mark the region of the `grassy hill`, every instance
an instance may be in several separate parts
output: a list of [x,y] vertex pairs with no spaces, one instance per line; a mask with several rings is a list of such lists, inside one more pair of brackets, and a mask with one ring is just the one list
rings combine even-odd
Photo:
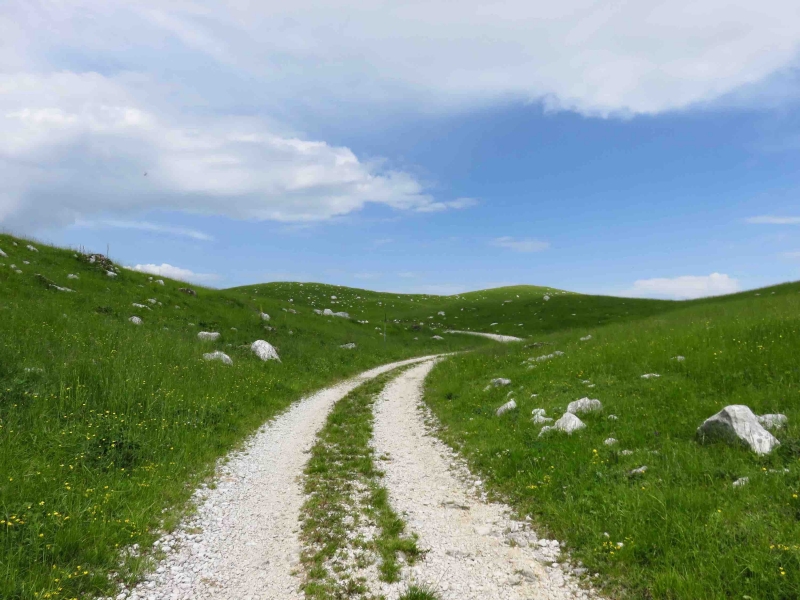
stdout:
[[[581,560],[612,597],[679,599],[766,598],[800,598],[800,366],[800,285],[794,283],[730,296],[673,304],[673,308],[656,316],[599,327],[571,328],[536,337],[537,345],[491,346],[438,364],[428,382],[427,401],[443,424],[443,437],[463,453],[492,488],[536,521],[541,529],[568,543],[574,559]],[[695,429],[707,418],[729,404],[747,404],[756,414],[783,413],[789,417],[788,427],[774,432],[782,445],[763,458],[743,447],[698,444]],[[570,436],[554,432],[538,437],[542,426],[531,422],[532,410],[544,407],[549,417],[560,418],[569,402],[585,397],[600,399],[604,410],[581,417],[588,427]],[[520,407],[498,418],[494,412],[511,394]],[[511,379],[510,386],[484,389],[496,376]],[[531,360],[558,350],[565,354],[543,360]],[[645,465],[648,469],[640,475],[632,472]],[[750,478],[744,485],[732,485],[742,478]],[[585,306],[594,299],[579,296]],[[661,377],[641,378],[653,372]]]
[[[756,590],[752,597],[791,597],[797,586],[798,493],[796,325],[798,286],[788,285],[752,293],[687,303],[586,296],[543,287],[521,286],[448,296],[404,295],[309,283],[273,283],[217,291],[127,270],[76,252],[0,235],[0,351],[0,597],[14,599],[90,597],[112,593],[118,580],[135,578],[145,565],[130,548],[148,549],[158,531],[175,526],[194,488],[220,458],[264,422],[303,395],[380,363],[437,352],[476,350],[440,364],[431,380],[429,401],[446,426],[447,439],[460,447],[494,487],[575,548],[576,554],[619,588],[660,597],[719,597],[737,587]],[[791,428],[778,434],[784,445],[775,455],[762,460],[734,448],[697,448],[691,438],[696,425],[720,406],[734,401],[789,415]],[[621,417],[616,426],[599,417],[579,437],[538,439],[528,419],[531,408],[545,406],[550,413],[590,391]],[[482,391],[489,377],[510,376],[521,410],[498,419],[492,413],[508,390]],[[500,345],[477,337],[443,333],[448,329],[497,332],[526,338],[522,344]],[[276,346],[282,362],[261,362],[248,348],[258,338]],[[557,349],[566,355],[527,371],[524,359]],[[610,434],[638,454],[626,457],[601,443]],[[641,461],[649,465],[645,481],[635,483],[624,475]],[[217,350],[230,355],[233,365],[204,361],[203,354]],[[749,475],[752,485],[732,491],[731,478]],[[640,539],[611,555],[606,543]],[[198,341],[199,331],[220,332],[216,342]],[[346,311],[351,318],[321,316],[314,310]],[[640,380],[639,374],[655,370],[663,375],[657,380]],[[679,352],[687,357],[680,365],[668,359]],[[704,555],[691,561],[695,542]],[[770,469],[790,469],[771,479]],[[585,390],[586,378],[598,387]]]
[[[134,543],[146,548],[158,527],[171,527],[195,485],[217,459],[273,415],[307,393],[378,364],[412,356],[488,345],[486,340],[455,336],[436,341],[428,327],[413,330],[390,322],[385,343],[382,330],[351,319],[324,317],[278,296],[261,293],[254,300],[239,291],[221,291],[201,288],[128,270],[70,251],[37,244],[29,251],[27,240],[1,235],[0,248],[8,256],[0,259],[0,466],[0,598],[74,598],[113,591],[109,571],[132,577],[140,566],[132,558],[126,568],[118,568],[122,550]],[[255,339],[265,339],[277,348],[282,362],[262,362],[248,348]],[[233,359],[233,366],[203,360],[204,352],[223,351]],[[220,332],[217,342],[201,342],[196,338],[199,331]],[[134,315],[142,319],[141,326],[128,321]],[[339,346],[350,342],[357,344],[352,351]],[[261,319],[262,310],[272,316],[268,322]]]

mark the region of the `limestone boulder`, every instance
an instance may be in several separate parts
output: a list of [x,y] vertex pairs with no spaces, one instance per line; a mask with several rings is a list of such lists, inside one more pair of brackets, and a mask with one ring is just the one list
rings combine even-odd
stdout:
[[697,436],[701,442],[710,442],[721,441],[729,443],[744,443],[753,451],[760,455],[768,454],[781,443],[761,425],[757,417],[748,406],[740,405],[729,405],[716,414],[706,420],[697,430]]

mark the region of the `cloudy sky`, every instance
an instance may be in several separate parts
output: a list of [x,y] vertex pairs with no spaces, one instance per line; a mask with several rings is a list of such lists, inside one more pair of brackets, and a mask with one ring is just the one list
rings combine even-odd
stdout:
[[542,284],[585,292],[682,298],[733,291],[800,278],[800,20],[795,0],[479,1],[440,1],[307,1],[5,0],[0,6],[0,228],[49,242],[104,251],[123,264],[221,287],[273,280],[311,280],[384,290],[448,293],[514,283]]

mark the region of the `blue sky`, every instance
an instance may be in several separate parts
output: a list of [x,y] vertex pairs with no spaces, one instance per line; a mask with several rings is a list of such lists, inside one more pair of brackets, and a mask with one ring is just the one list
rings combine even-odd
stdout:
[[234,2],[153,4],[81,0],[64,5],[11,0],[0,13],[0,173],[0,227],[55,243],[106,251],[123,264],[221,287],[274,280],[320,281],[383,290],[447,293],[522,282],[583,292],[680,298],[735,291],[800,278],[800,70],[800,17],[790,1],[768,0],[755,12],[741,1],[605,3],[571,0],[559,4],[466,2],[457,16],[443,3],[298,3],[294,6]]

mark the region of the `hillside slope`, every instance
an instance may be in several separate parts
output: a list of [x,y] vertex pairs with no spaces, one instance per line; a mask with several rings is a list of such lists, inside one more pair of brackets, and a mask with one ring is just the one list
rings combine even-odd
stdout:
[[[600,327],[576,329],[537,336],[537,346],[493,346],[440,363],[429,380],[426,399],[443,425],[442,437],[462,452],[492,489],[513,502],[522,513],[530,515],[541,530],[568,542],[572,556],[581,560],[612,597],[679,599],[766,598],[800,598],[800,367],[800,284],[794,283],[725,297],[677,304],[677,309],[653,317]],[[699,425],[726,405],[747,404],[756,414],[777,413],[788,415],[788,426],[772,431],[782,444],[770,454],[761,457],[745,447],[722,444],[700,445],[695,433]],[[601,401],[602,411],[579,415],[587,427],[571,435],[542,431],[544,424],[532,421],[533,409],[544,409],[548,418],[559,419],[570,402],[585,397]],[[513,396],[519,408],[498,417],[494,411]],[[512,380],[508,387],[486,387],[498,376]]]

